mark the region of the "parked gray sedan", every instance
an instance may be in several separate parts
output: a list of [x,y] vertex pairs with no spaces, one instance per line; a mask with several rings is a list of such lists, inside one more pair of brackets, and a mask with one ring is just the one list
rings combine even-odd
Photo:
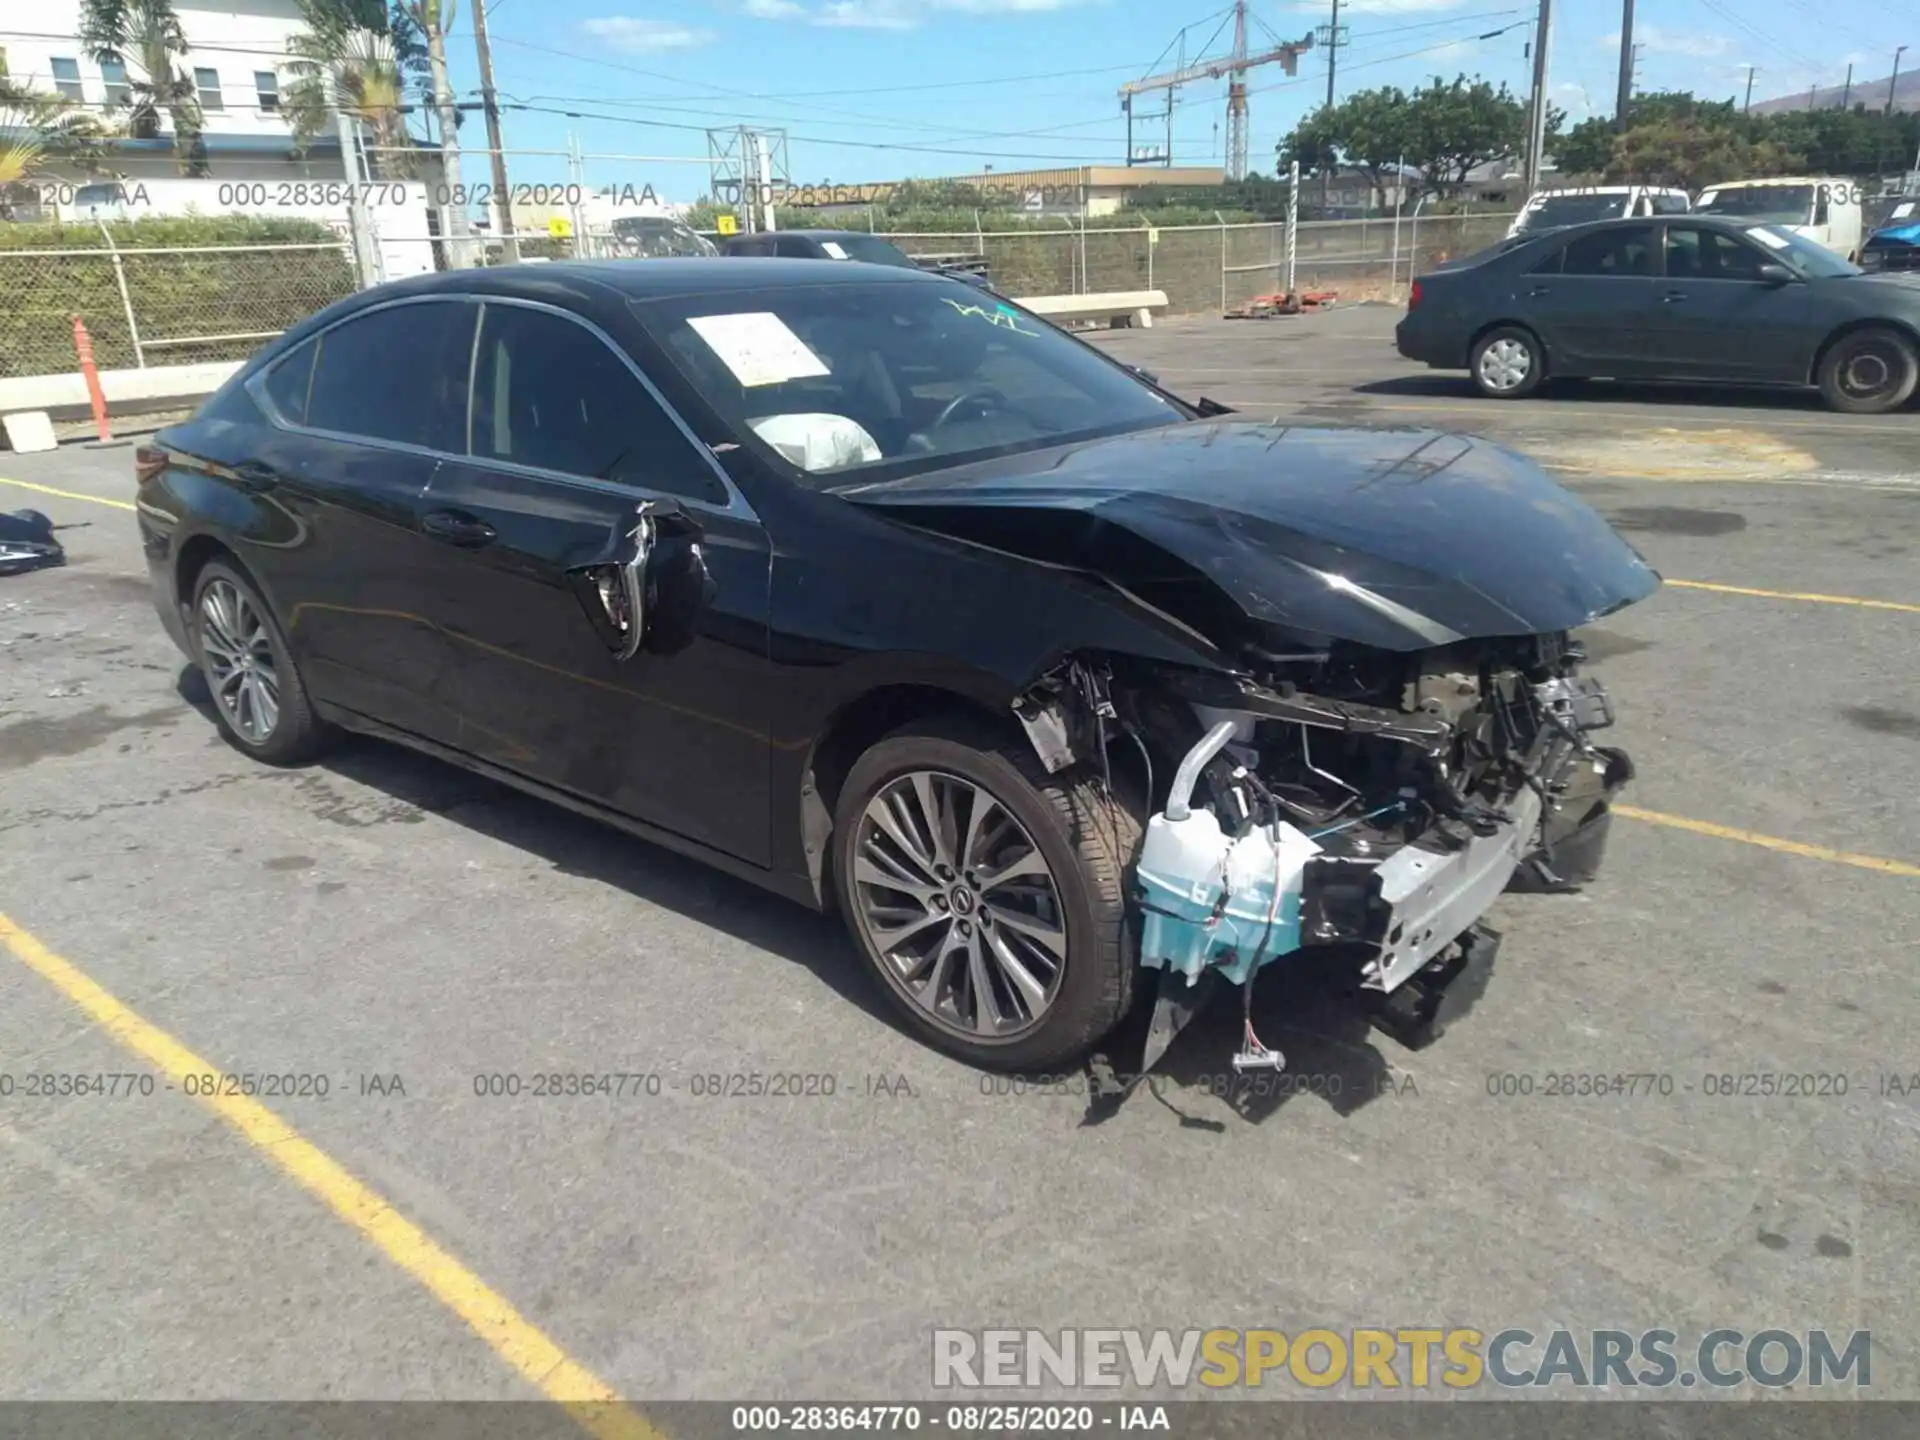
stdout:
[[1783,226],[1695,216],[1607,221],[1499,245],[1418,277],[1396,336],[1399,353],[1439,369],[1466,369],[1481,394],[1501,400],[1525,397],[1550,380],[1596,377],[1818,387],[1834,410],[1862,415],[1903,407],[1920,384],[1920,276],[1870,274]]

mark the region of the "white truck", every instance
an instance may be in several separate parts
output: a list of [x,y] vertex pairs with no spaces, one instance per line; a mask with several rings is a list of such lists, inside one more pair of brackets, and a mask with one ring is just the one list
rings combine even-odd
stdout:
[[358,184],[338,179],[236,180],[132,177],[83,183],[58,197],[57,213],[67,223],[128,221],[150,216],[239,215],[257,218],[301,218],[325,224],[347,242],[351,240],[350,198],[362,204],[384,279],[392,280],[430,272],[436,269],[430,216],[434,209],[427,185],[420,181],[385,180]]
[[1601,220],[1687,213],[1693,206],[1686,190],[1636,185],[1572,187],[1535,192],[1510,227],[1508,239]]
[[1776,224],[1812,240],[1848,260],[1858,263],[1864,239],[1862,202],[1865,194],[1859,182],[1833,177],[1784,177],[1727,182],[1702,190],[1694,208],[1702,213],[1725,216],[1758,224]]

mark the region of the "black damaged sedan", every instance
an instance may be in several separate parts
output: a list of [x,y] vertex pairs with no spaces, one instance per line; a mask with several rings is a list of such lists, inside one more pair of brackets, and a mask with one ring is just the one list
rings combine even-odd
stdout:
[[1920,386],[1920,276],[1868,273],[1787,227],[1696,214],[1684,217],[1601,222],[1493,247],[1420,276],[1395,337],[1400,354],[1435,368],[1467,371],[1480,394],[1497,399],[1523,399],[1555,380],[1597,378],[1819,388],[1830,409],[1872,415],[1901,408]]
[[[1577,886],[1595,871],[1627,757],[1593,740],[1613,715],[1571,631],[1652,593],[1659,579],[1598,516],[1520,456],[1471,438],[1424,432],[1287,428],[1184,402],[1048,323],[952,279],[866,265],[696,258],[638,266],[607,262],[442,273],[383,286],[335,304],[271,342],[198,412],[137,452],[138,516],[162,622],[205,677],[228,741],[271,765],[308,763],[342,730],[376,735],[453,761],[843,916],[866,963],[917,1034],[979,1066],[1027,1070],[1081,1058],[1112,1032],[1137,996],[1178,1021],[1203,987],[1250,986],[1267,964],[1336,957],[1365,1003],[1431,1022],[1467,965],[1482,912],[1509,885]],[[1280,1064],[1250,1033],[1243,1064]]]

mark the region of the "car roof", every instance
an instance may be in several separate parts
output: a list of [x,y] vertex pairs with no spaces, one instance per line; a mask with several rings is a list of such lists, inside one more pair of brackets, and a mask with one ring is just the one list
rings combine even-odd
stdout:
[[748,268],[725,256],[675,256],[643,259],[594,259],[444,271],[382,285],[360,294],[392,296],[454,290],[538,298],[557,289],[612,291],[637,299],[785,287],[839,285],[884,281],[939,284],[944,278],[930,272],[855,261],[829,267],[798,257],[764,257]]
[[805,229],[791,229],[773,232],[776,235],[795,235],[811,239],[838,239],[842,238],[879,239],[885,241],[885,237],[875,235],[870,232],[842,229],[809,228]]
[[1849,183],[1830,176],[1803,176],[1760,177],[1721,182],[1703,187],[1703,194],[1707,191],[1765,186],[1811,185],[1826,183],[1839,185]]

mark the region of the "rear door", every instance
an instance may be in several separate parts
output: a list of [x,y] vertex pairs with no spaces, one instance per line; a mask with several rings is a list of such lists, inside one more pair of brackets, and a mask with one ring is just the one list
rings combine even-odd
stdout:
[[416,526],[416,505],[444,451],[462,447],[466,386],[478,306],[461,296],[411,298],[363,311],[314,337],[255,378],[248,388],[272,422],[251,454],[234,467],[244,486],[266,496],[287,521],[286,534],[262,542],[259,567],[268,578],[274,604],[316,697],[413,733],[450,743],[458,724],[443,704],[447,651],[424,612],[420,582],[429,545]]
[[1812,296],[1805,283],[1775,284],[1762,279],[1760,271],[1772,258],[1760,246],[1720,227],[1675,221],[1665,226],[1664,277],[1648,328],[1658,354],[1672,373],[1708,379],[1803,381],[1812,363],[1806,339]]
[[1551,368],[1562,374],[1634,377],[1655,373],[1654,354],[1645,330],[1654,305],[1657,277],[1657,231],[1652,223],[1635,223],[1586,232],[1550,252],[1518,285],[1524,314],[1546,343]]
[[[553,306],[487,297],[475,347],[469,453],[441,465],[422,504],[422,523],[437,539],[425,579],[436,624],[450,639],[463,749],[493,764],[761,865],[769,863],[768,632],[770,546],[757,518],[612,338],[576,315]],[[677,500],[699,524],[698,557],[711,579],[709,602],[686,648],[617,659],[571,574],[601,557],[647,499]]]

